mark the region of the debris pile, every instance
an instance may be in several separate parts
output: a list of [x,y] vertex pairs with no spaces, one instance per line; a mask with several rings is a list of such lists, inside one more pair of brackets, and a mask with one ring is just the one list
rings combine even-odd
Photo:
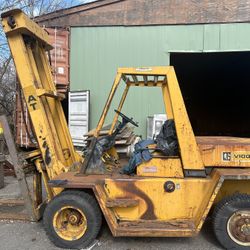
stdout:
[[[120,132],[116,137],[115,142],[115,147],[117,151],[117,153],[122,154],[127,154],[129,155],[133,146],[140,138],[134,134],[134,127],[132,127],[127,124]],[[95,130],[94,128],[93,130],[89,131],[85,136],[85,147],[88,147],[93,137]],[[105,136],[108,135],[109,131],[111,127],[111,124],[110,124],[103,127],[99,134],[100,138]]]

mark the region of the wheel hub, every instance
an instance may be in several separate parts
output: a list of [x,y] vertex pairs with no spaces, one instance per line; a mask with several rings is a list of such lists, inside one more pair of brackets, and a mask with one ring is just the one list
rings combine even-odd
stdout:
[[250,211],[238,211],[232,215],[228,221],[227,230],[229,235],[232,240],[238,244],[245,246],[250,246]]
[[53,220],[53,226],[55,230],[55,231],[62,239],[72,241],[72,240],[76,240],[82,237],[86,231],[87,229],[87,221],[85,216],[83,212],[79,209],[75,207],[71,206],[66,206],[68,207],[63,207],[58,211],[55,214]]
[[80,222],[80,218],[79,214],[76,214],[74,213],[70,215],[69,216],[68,220],[70,224],[75,225],[79,223]]
[[244,224],[241,229],[241,232],[245,234],[246,235],[250,235],[250,224]]

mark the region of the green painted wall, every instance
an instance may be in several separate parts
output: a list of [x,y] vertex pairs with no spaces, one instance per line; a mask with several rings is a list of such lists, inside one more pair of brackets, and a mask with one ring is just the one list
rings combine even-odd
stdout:
[[[113,82],[118,67],[156,66],[165,65],[169,65],[169,53],[175,51],[205,52],[214,51],[235,51],[250,50],[250,24],[246,23],[240,24],[223,24],[201,25],[156,26],[134,27],[81,27],[71,28],[70,81],[71,90],[90,90],[91,101],[90,108],[90,128],[95,127],[97,123]],[[130,117],[134,117],[140,123],[140,128],[137,132],[145,136],[146,132],[146,117],[155,113],[164,113],[162,98],[160,89],[152,88],[140,88],[132,87],[124,105],[123,112]],[[113,110],[118,104],[118,98],[116,98],[114,104],[111,108],[108,118],[107,123],[109,123],[114,114]],[[118,91],[119,97],[122,91]]]

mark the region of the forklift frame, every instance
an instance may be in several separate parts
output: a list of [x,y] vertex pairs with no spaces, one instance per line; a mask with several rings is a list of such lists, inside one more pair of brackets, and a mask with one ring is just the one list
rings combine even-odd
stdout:
[[[229,202],[233,209],[242,203],[246,210],[239,209],[237,216],[244,222],[244,229],[238,236],[233,230],[238,227],[239,220],[232,215],[229,219],[233,218],[231,234],[235,237],[224,244],[224,235],[218,237],[224,246],[239,245],[249,247],[250,240],[250,214],[249,210],[250,202],[250,161],[241,161],[239,156],[233,161],[221,161],[220,155],[227,150],[231,153],[242,151],[241,156],[250,151],[250,140],[241,138],[221,138],[207,144],[208,140],[203,138],[203,148],[199,146],[193,132],[173,67],[119,68],[109,96],[94,134],[94,142],[98,139],[100,131],[103,125],[112,100],[122,79],[126,85],[117,111],[121,110],[130,86],[155,87],[161,87],[167,116],[174,119],[179,147],[180,157],[174,158],[162,156],[153,157],[152,161],[137,166],[137,173],[134,177],[117,173],[101,174],[86,174],[84,170],[88,167],[88,161],[83,159],[74,149],[60,101],[63,96],[57,92],[53,82],[51,70],[46,53],[52,48],[48,41],[48,34],[19,10],[14,10],[2,14],[2,24],[7,37],[21,86],[28,108],[34,131],[39,147],[39,154],[34,157],[34,163],[38,179],[33,191],[40,193],[42,178],[47,192],[47,206],[44,213],[45,227],[50,238],[57,246],[78,247],[80,243],[88,244],[97,236],[101,223],[101,216],[100,207],[114,236],[188,237],[196,235],[200,230],[212,206],[220,201],[224,202],[217,210],[217,218],[221,219],[220,212]],[[24,194],[28,210],[31,211],[31,200],[27,193],[27,184],[24,179],[20,184]],[[88,220],[88,214],[95,223],[94,232],[89,229]],[[109,134],[112,134],[119,115],[115,115]],[[156,168],[155,174],[147,172],[148,163]],[[35,208],[40,208],[43,202],[40,198]],[[217,222],[218,231],[225,231]],[[215,155],[219,164],[213,165]],[[230,200],[223,201],[222,198],[230,196]],[[237,192],[244,195],[234,197]],[[13,149],[13,142],[7,146]],[[205,163],[208,157],[211,164]]]

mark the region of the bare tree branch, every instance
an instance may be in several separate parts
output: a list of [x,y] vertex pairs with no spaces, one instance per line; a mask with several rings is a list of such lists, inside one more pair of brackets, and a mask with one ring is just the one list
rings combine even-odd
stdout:
[[4,62],[1,70],[0,79],[0,84],[2,84],[3,77],[5,74],[7,70],[9,65],[12,58],[10,55],[6,62]]
[[[0,113],[5,113],[8,117],[10,122],[13,124],[13,116],[15,109],[16,87],[16,74],[14,65],[12,60],[7,42],[1,24],[0,26]],[[56,10],[73,6],[78,4],[83,3],[83,1],[77,0],[18,0],[0,0],[0,14],[11,9],[18,8],[23,10],[26,14],[32,18],[39,15],[48,13]]]

